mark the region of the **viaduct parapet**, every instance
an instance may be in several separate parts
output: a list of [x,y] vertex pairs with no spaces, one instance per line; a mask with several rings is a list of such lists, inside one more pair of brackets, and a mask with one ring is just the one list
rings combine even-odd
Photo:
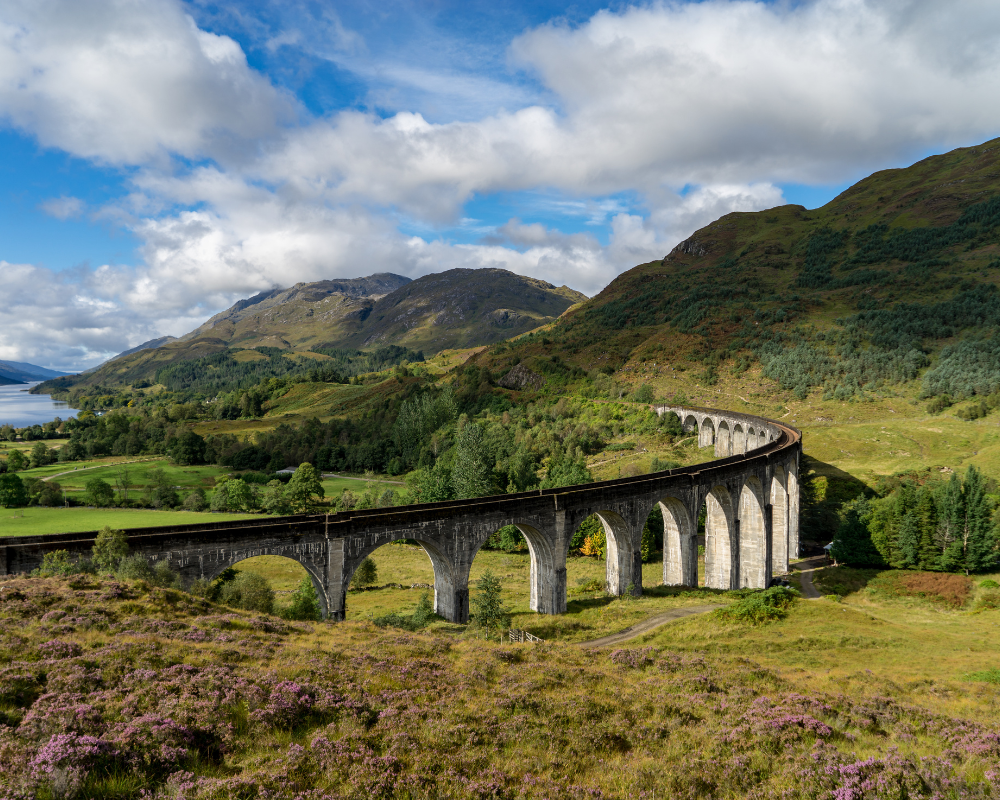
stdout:
[[[380,546],[402,539],[417,540],[429,556],[435,575],[435,612],[452,622],[467,622],[469,617],[469,577],[473,559],[492,534],[503,526],[515,525],[525,537],[530,554],[530,608],[542,614],[565,614],[567,603],[566,562],[573,534],[588,516],[598,515],[607,536],[607,587],[612,594],[642,593],[641,533],[650,512],[658,504],[664,520],[663,583],[669,585],[698,587],[698,518],[705,507],[705,586],[721,589],[766,588],[774,575],[787,572],[789,559],[798,555],[800,432],[773,420],[722,410],[665,405],[653,407],[659,414],[676,412],[686,430],[697,433],[700,447],[714,446],[715,461],[634,477],[566,487],[472,499],[320,515],[269,517],[233,522],[127,530],[130,552],[143,554],[151,563],[167,559],[185,580],[212,579],[239,561],[263,554],[293,558],[305,567],[317,590],[325,617],[344,620],[348,585],[359,563]],[[97,532],[0,538],[0,574],[25,573],[39,566],[46,552],[63,549],[82,556],[92,549]]]

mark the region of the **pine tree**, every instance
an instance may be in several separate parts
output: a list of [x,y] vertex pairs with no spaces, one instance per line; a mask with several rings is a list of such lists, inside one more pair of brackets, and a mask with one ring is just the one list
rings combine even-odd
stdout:
[[934,540],[937,527],[937,511],[932,492],[928,489],[922,488],[917,495],[917,504],[914,512],[919,529],[919,536],[917,558],[919,568],[925,570],[940,570],[940,555]]
[[941,568],[946,571],[956,571],[964,568],[964,535],[965,505],[961,482],[956,473],[952,473],[951,478],[938,495],[938,524],[936,542],[941,554],[940,560]]
[[918,553],[920,538],[920,531],[917,517],[914,509],[909,509],[903,515],[898,529],[897,544],[893,554],[894,558],[891,565],[896,568],[903,569],[916,567],[918,563]]
[[986,483],[981,473],[975,467],[969,466],[963,486],[963,494],[965,505],[966,536],[965,541],[965,568],[967,572],[980,572],[988,569],[996,564],[995,533],[992,518],[992,504],[986,492]]

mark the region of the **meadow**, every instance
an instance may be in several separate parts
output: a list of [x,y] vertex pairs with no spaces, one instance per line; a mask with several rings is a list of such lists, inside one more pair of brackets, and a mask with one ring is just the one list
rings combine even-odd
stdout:
[[836,600],[796,601],[784,619],[756,627],[730,623],[710,613],[673,622],[623,647],[595,650],[559,641],[512,646],[445,629],[416,634],[375,627],[371,622],[299,623],[228,609],[176,590],[78,575],[68,579],[8,579],[0,582],[0,783],[7,797],[298,798],[545,798],[591,800],[625,797],[804,798],[987,798],[1000,796],[1000,742],[996,735],[1000,685],[982,677],[996,663],[998,610],[947,609],[928,597],[895,598],[858,590]]
[[252,515],[221,513],[207,513],[145,509],[91,508],[51,508],[32,506],[24,508],[0,508],[0,536],[25,536],[99,530],[107,525],[115,529],[142,528],[175,525],[187,525],[245,519]]

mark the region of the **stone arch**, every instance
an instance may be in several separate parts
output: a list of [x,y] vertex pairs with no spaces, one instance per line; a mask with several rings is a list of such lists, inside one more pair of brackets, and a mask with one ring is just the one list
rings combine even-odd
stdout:
[[530,609],[539,613],[553,614],[565,612],[565,588],[566,572],[564,558],[561,573],[561,603],[559,602],[560,588],[559,572],[556,562],[556,555],[550,542],[537,528],[526,523],[513,522],[525,538],[530,553]]
[[663,519],[664,530],[663,541],[663,584],[669,586],[689,586],[696,587],[698,583],[698,572],[697,529],[684,504],[675,497],[665,497],[658,502]]
[[728,490],[723,486],[717,485],[708,492],[705,498],[706,509],[705,532],[705,584],[707,588],[728,589],[733,588],[733,566],[735,551],[734,543],[736,524],[735,510]]
[[597,510],[592,513],[597,515],[604,529],[606,541],[606,577],[609,594],[621,596],[631,584],[634,596],[642,594],[641,575],[641,551],[635,546],[628,525],[620,514],[611,510]]
[[731,450],[732,454],[744,454],[747,449],[747,435],[741,424],[738,422],[733,425],[732,440],[732,446]]
[[716,457],[726,457],[733,454],[733,446],[731,428],[726,420],[719,421],[715,444],[715,453]]
[[772,575],[787,573],[789,568],[788,539],[788,508],[786,482],[786,474],[783,467],[779,465],[775,467],[770,487],[770,503],[772,507],[771,551]]
[[758,437],[757,446],[762,447],[768,444],[769,440],[767,431],[762,428],[759,432]]
[[[330,612],[330,600],[326,588],[323,575],[319,574],[314,564],[299,558],[290,555],[276,554],[265,554],[287,559],[299,563],[306,571],[316,591],[323,619],[327,619]],[[214,581],[223,571],[251,558],[258,557],[262,554],[250,555],[246,555],[218,565],[214,569],[205,574],[207,581]]]
[[716,434],[714,422],[711,418],[706,416],[702,420],[699,426],[699,438],[698,447],[707,447],[716,444]]
[[764,493],[759,478],[752,476],[746,480],[741,490],[739,508],[739,588],[766,588],[769,581],[769,574],[767,552],[767,528],[765,520]]
[[467,622],[469,613],[468,596],[468,574],[462,575],[446,552],[436,543],[428,539],[417,536],[404,536],[400,535],[364,549],[355,557],[345,564],[343,584],[343,601],[342,612],[346,617],[346,590],[350,583],[357,568],[363,560],[382,547],[400,539],[413,538],[423,549],[431,562],[434,576],[434,612],[451,622]]
[[692,432],[699,428],[698,422],[696,418],[693,414],[687,414],[682,420],[682,429],[686,432]]

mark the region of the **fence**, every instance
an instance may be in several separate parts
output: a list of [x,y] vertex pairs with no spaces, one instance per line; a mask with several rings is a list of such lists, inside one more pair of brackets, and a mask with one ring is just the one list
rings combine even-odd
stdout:
[[526,642],[537,643],[543,642],[542,639],[524,630],[510,629],[508,633],[509,642],[520,643]]

